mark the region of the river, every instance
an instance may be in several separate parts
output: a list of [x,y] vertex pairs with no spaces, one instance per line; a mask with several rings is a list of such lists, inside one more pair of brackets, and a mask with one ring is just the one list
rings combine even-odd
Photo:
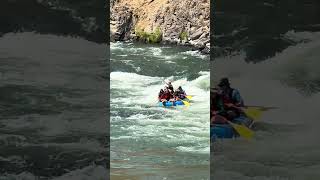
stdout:
[[107,64],[106,58],[107,46],[84,40],[80,38],[65,37],[53,35],[43,35],[31,33],[9,33],[0,38],[0,167],[0,180],[7,180],[23,179],[25,180],[46,179],[61,180],[66,179],[70,180],[89,179],[106,179],[108,172],[107,165],[109,160],[108,151],[108,121],[106,92],[108,79],[106,78]]
[[[179,179],[209,179],[210,152],[209,137],[209,89],[210,85],[209,56],[203,55],[196,51],[191,51],[187,48],[172,46],[131,43],[111,43],[111,99],[110,103],[111,109],[111,132],[110,136],[111,140],[110,150],[111,160],[111,179],[137,179],[141,180],[148,179],[168,179],[172,180]],[[190,107],[183,107],[165,108],[157,106],[157,95],[160,89],[164,87],[164,80],[172,80],[172,84],[176,88],[180,85],[189,95],[193,95]]]
[[225,56],[217,58],[211,65],[212,85],[216,84],[219,78],[226,76],[230,78],[232,87],[239,89],[247,105],[269,106],[278,108],[263,113],[262,119],[258,120],[254,128],[255,136],[250,142],[243,139],[228,140],[220,141],[212,145],[211,168],[211,178],[222,180],[246,180],[250,179],[279,180],[295,179],[300,180],[306,179],[311,180],[319,179],[320,156],[319,151],[320,147],[318,142],[319,132],[319,121],[320,79],[319,60],[320,36],[319,32],[301,32],[289,31],[283,35],[292,41],[301,42],[291,46],[260,63],[249,63],[245,60],[246,54],[242,52],[233,56]]

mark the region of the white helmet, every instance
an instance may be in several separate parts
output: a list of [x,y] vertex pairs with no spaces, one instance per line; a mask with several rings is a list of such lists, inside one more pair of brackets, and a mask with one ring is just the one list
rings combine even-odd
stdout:
[[171,83],[171,82],[172,81],[168,80],[164,82],[168,85],[172,84]]

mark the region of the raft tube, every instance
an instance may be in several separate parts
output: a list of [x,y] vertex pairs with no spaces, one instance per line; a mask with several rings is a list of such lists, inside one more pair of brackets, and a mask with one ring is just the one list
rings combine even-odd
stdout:
[[185,104],[181,101],[179,101],[171,102],[168,101],[164,103],[160,102],[159,101],[159,106],[167,106],[165,107],[174,106],[178,106],[183,105]]
[[[235,138],[239,136],[239,135],[234,129],[231,125],[227,124],[213,124],[210,128],[210,133],[211,141],[215,141],[217,139],[221,139],[228,138],[226,139]],[[252,126],[253,122],[253,121],[248,118],[244,116],[240,116],[240,117],[233,120],[234,123],[243,124],[244,124],[248,127]]]
[[210,129],[210,135],[212,139],[221,138],[232,138],[237,136],[237,134],[233,128],[228,124],[214,124]]

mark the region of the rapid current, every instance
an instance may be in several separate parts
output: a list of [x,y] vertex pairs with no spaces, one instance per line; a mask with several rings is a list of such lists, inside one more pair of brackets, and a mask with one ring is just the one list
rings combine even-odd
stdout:
[[[210,152],[209,127],[209,90],[210,84],[209,57],[182,47],[139,44],[133,43],[111,43],[111,78],[111,119],[110,123],[111,127],[111,179],[118,179],[155,179],[173,179],[209,179]],[[165,80],[171,80],[174,87],[182,86],[186,93],[193,96],[190,107],[183,106],[171,108],[159,107],[157,97],[159,90],[164,87]]]

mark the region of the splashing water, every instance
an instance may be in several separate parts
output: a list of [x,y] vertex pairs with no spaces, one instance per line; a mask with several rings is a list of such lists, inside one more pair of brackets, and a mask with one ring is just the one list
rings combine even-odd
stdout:
[[[209,58],[198,57],[194,54],[190,55],[183,53],[187,51],[177,47],[152,46],[137,44],[130,44],[116,43],[111,45],[111,121],[111,177],[114,178],[124,179],[128,177],[139,179],[161,179],[165,178],[170,179],[209,179],[209,100],[209,89],[210,75],[208,69]],[[157,96],[160,89],[164,87],[164,81],[171,80],[174,87],[181,86],[189,94],[193,96],[190,107],[179,106],[181,107],[167,108],[159,107],[157,101]]]
[[319,161],[320,157],[319,151],[320,147],[318,142],[319,132],[318,128],[320,124],[318,112],[320,96],[319,92],[320,82],[319,58],[320,54],[319,50],[320,46],[320,33],[300,33],[288,32],[287,37],[293,36],[293,39],[308,39],[312,37],[308,42],[303,42],[295,46],[290,47],[265,62],[256,64],[249,64],[245,63],[243,55],[219,58],[212,65],[211,75],[213,85],[217,82],[219,78],[226,76],[230,78],[232,87],[239,89],[247,105],[270,106],[278,108],[264,113],[262,118],[257,122],[255,127],[256,137],[250,142],[240,139],[220,142],[212,145],[214,150],[212,158],[211,177],[217,179],[264,179],[268,180],[303,179],[319,179],[320,175],[319,171],[314,171],[320,167]]

